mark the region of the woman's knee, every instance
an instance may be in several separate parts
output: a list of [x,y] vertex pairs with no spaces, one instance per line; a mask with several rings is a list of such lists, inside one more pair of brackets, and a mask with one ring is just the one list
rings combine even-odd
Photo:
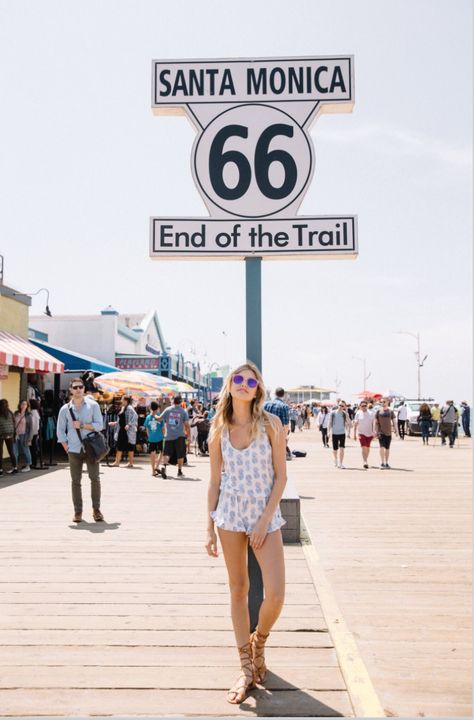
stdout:
[[265,599],[272,607],[277,608],[282,607],[284,603],[285,597],[284,587],[280,588],[276,588],[269,590],[265,590]]
[[230,583],[229,585],[231,597],[232,600],[237,602],[242,601],[247,601],[249,589],[249,581],[244,579],[240,581],[235,581]]

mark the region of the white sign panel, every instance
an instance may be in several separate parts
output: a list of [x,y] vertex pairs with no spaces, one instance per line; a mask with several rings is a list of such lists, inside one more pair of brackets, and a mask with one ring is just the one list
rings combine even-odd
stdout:
[[260,256],[264,254],[268,257],[280,258],[292,256],[300,259],[303,254],[314,257],[336,257],[344,255],[355,256],[357,252],[357,243],[356,220],[353,216],[341,217],[328,216],[324,217],[301,216],[296,219],[285,219],[258,221],[245,220],[229,222],[228,220],[195,218],[153,218],[151,223],[150,256],[156,258],[164,253],[176,259],[198,258],[205,259],[211,256],[218,258],[231,257],[235,259],[242,259],[249,256]]
[[310,101],[353,102],[353,60],[349,57],[296,58],[241,60],[153,61],[152,106],[154,110],[164,107],[175,107],[192,103],[226,103],[239,104],[249,102],[293,102]]
[[[296,213],[314,173],[315,155],[309,128],[320,111],[351,111],[354,102],[353,58],[345,57],[232,60],[153,61],[152,106],[156,114],[178,110],[186,112],[198,131],[192,152],[191,166],[195,183],[208,209],[210,218],[151,218],[150,256],[154,258],[179,257],[239,258],[258,255],[262,257],[343,256],[357,256],[356,216],[299,218]],[[232,238],[225,244],[224,237]]]

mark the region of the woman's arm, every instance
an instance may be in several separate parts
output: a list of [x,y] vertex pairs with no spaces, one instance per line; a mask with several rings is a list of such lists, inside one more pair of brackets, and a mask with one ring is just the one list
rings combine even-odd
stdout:
[[280,419],[275,416],[278,422],[277,429],[270,425],[267,426],[267,432],[272,449],[272,459],[275,476],[273,487],[265,509],[255,526],[250,536],[250,544],[253,548],[258,549],[262,546],[267,535],[268,526],[274,514],[278,507],[286,485],[287,480],[286,463],[286,439]]
[[211,517],[210,513],[216,509],[219,499],[222,468],[222,458],[220,438],[213,437],[209,444],[210,466],[210,480],[208,490],[207,515],[207,534],[206,549],[208,554],[217,558],[217,536],[214,527],[214,522]]

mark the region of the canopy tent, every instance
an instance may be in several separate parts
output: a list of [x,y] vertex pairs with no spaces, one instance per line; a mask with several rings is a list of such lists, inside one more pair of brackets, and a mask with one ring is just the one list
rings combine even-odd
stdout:
[[75,373],[80,374],[87,371],[102,373],[117,369],[95,358],[67,349],[36,340],[30,341],[39,348],[46,351],[64,365],[64,372],[69,373]]
[[132,371],[116,371],[104,374],[95,378],[95,383],[101,390],[138,396],[149,397],[153,397],[165,394],[173,394],[178,392],[178,388],[176,383],[166,378],[149,373],[130,370]]
[[64,373],[64,364],[51,354],[27,340],[21,337],[5,331],[0,331],[0,364],[29,369],[38,372],[45,373],[49,372],[58,373]]
[[388,389],[383,391],[382,396],[385,397],[392,398],[390,399],[397,398],[403,398],[407,396],[403,393],[400,393],[399,391],[391,389]]

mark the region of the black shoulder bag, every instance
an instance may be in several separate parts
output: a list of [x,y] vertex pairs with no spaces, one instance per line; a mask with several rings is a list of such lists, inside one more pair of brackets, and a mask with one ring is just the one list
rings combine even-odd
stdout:
[[[91,462],[99,462],[109,453],[109,446],[104,436],[101,432],[93,431],[89,432],[84,438],[81,435],[80,430],[76,429],[78,436],[87,458]],[[76,419],[71,406],[68,407],[72,418],[75,422]]]

